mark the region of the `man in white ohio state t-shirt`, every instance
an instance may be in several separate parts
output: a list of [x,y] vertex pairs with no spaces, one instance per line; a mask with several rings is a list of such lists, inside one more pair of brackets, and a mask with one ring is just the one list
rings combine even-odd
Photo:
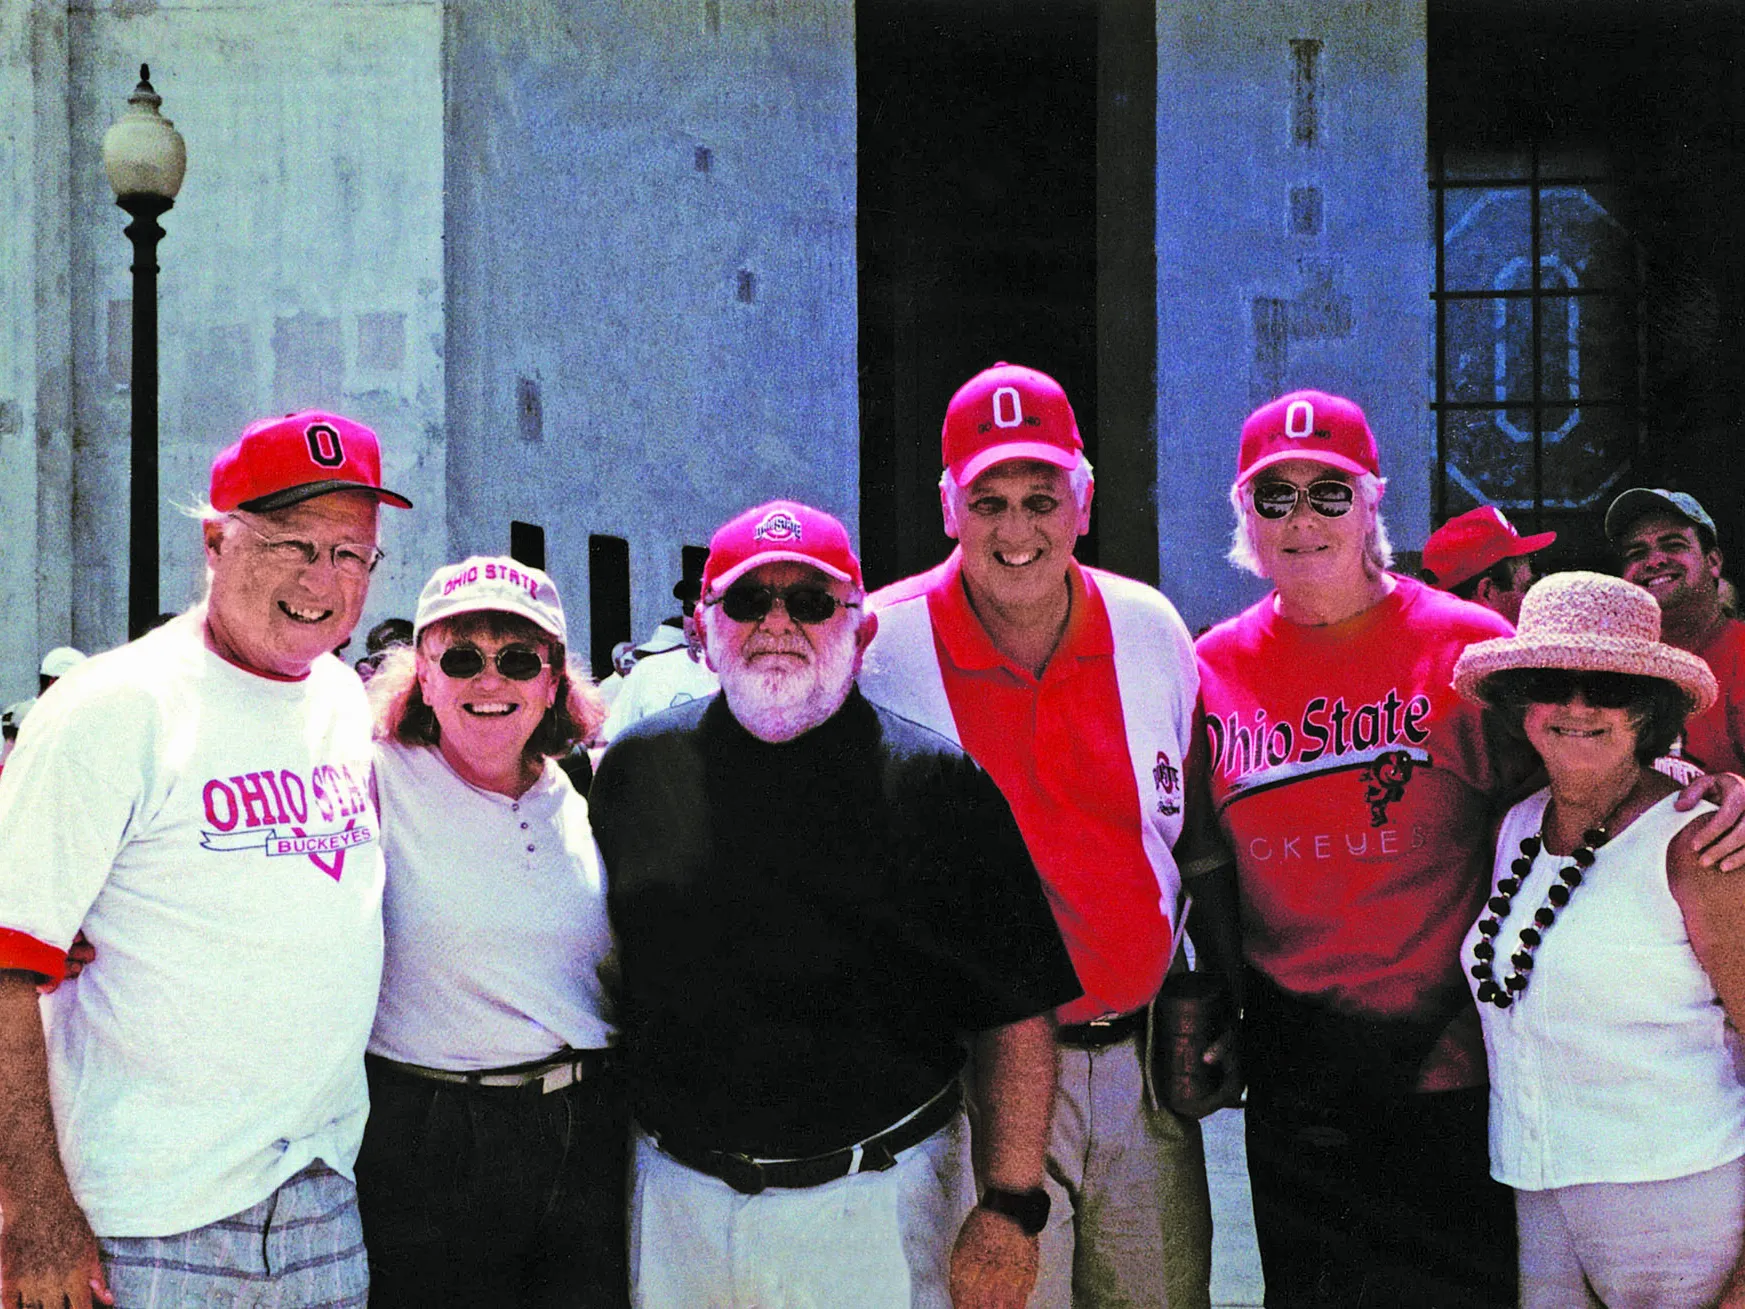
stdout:
[[[41,697],[0,783],[0,1300],[11,1303],[157,1305],[225,1302],[245,1285],[252,1304],[364,1304],[368,1278],[351,1174],[367,1106],[362,1057],[375,1009],[382,960],[382,859],[370,787],[370,720],[360,680],[330,654],[356,626],[377,559],[378,504],[410,505],[381,484],[379,447],[370,429],[337,415],[309,412],[256,423],[215,459],[201,530],[209,572],[207,600],[162,628],[80,665]],[[94,964],[38,1006],[37,981],[61,976],[70,942],[81,928],[97,950]]]

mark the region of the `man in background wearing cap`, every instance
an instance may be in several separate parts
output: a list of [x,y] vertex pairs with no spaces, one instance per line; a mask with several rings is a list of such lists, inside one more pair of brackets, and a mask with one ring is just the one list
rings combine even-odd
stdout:
[[[1021,1307],[1036,1275],[1036,1235],[1047,1218],[1040,1186],[1055,1060],[1047,1012],[1079,991],[1012,813],[989,777],[951,743],[866,701],[855,688],[856,671],[878,621],[864,610],[862,572],[841,523],[805,505],[780,500],[745,512],[715,532],[703,574],[700,627],[722,693],[637,723],[607,749],[590,800],[623,967],[623,1039],[638,1124],[630,1254],[634,1298],[645,1306],[774,1303]],[[959,1083],[966,1035],[975,1041],[976,1150],[987,1187],[976,1201]]]
[[693,613],[701,585],[695,576],[686,576],[673,586],[672,595],[680,604],[680,614],[664,619],[649,639],[634,649],[634,663],[612,696],[610,712],[601,730],[601,739],[608,743],[629,726],[652,713],[715,694],[720,683],[703,661]]
[[45,691],[60,678],[87,659],[84,653],[70,646],[62,646],[51,649],[44,657],[39,668],[39,694]]
[[[367,1107],[362,1058],[380,982],[382,865],[370,785],[370,717],[360,681],[329,654],[356,625],[377,560],[377,504],[410,504],[382,486],[375,433],[343,417],[313,412],[256,423],[215,459],[202,530],[209,577],[205,603],[132,643],[94,657],[36,706],[0,786],[0,1274],[7,1303],[86,1306],[94,1295],[133,1307],[215,1303],[246,1292],[258,1305],[364,1304],[368,1282],[350,1173]],[[81,926],[99,960],[37,1008],[36,980],[58,976]]]
[[1437,588],[1487,607],[1515,624],[1522,601],[1535,576],[1529,556],[1551,545],[1557,537],[1553,531],[1522,537],[1499,510],[1487,504],[1450,519],[1428,537],[1422,555],[1426,581]]
[[872,596],[880,627],[861,680],[868,697],[959,742],[994,778],[1010,803],[1045,885],[1085,994],[1058,1009],[1059,1073],[1046,1183],[1054,1214],[1044,1235],[1037,1305],[1163,1305],[1191,1309],[1209,1304],[1211,1216],[1198,1124],[1148,1102],[1137,1037],[1176,950],[1181,879],[1171,850],[1183,831],[1184,761],[1192,745],[1197,679],[1189,634],[1173,607],[1150,586],[1077,564],[1071,551],[1089,525],[1093,480],[1069,401],[1057,381],[1032,369],[1001,363],[969,380],[949,402],[942,430],[944,531],[960,545],[942,565]]
[[1712,518],[1695,498],[1684,492],[1635,487],[1622,493],[1609,507],[1604,521],[1606,536],[1620,557],[1623,578],[1650,591],[1662,609],[1662,640],[1705,659],[1717,679],[1721,695],[1709,710],[1688,720],[1681,739],[1657,766],[1682,782],[1704,772],[1745,773],[1745,624],[1724,613],[1720,592],[1723,559]]

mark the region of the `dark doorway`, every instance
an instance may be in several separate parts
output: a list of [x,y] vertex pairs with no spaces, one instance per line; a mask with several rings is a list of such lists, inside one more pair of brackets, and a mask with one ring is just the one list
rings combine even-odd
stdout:
[[1522,529],[1556,528],[1547,567],[1610,566],[1599,519],[1616,492],[1636,484],[1689,490],[1707,506],[1737,557],[1745,558],[1745,482],[1731,475],[1745,411],[1745,254],[1733,236],[1745,197],[1745,68],[1740,7],[1735,0],[1692,0],[1678,5],[1566,0],[1431,0],[1428,11],[1431,172],[1438,209],[1438,522],[1483,498],[1503,505]]
[[[1004,360],[1043,369],[1066,386],[1093,464],[1098,463],[1098,5],[1092,0],[862,0],[856,7],[859,96],[859,226],[862,461],[861,546],[869,586],[933,566],[949,552],[938,509],[939,427],[951,393],[978,370]],[[1081,560],[1096,562],[1100,530],[1094,515],[1092,532],[1078,547]]]

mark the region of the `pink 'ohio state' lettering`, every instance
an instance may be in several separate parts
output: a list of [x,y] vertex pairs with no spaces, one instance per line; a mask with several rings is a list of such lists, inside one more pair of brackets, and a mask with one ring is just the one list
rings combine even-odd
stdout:
[[[237,825],[239,813],[235,796],[224,782],[218,779],[211,779],[205,785],[203,793],[204,808],[207,821],[218,831],[227,832],[233,830]],[[224,817],[219,816],[218,800],[223,802]]]

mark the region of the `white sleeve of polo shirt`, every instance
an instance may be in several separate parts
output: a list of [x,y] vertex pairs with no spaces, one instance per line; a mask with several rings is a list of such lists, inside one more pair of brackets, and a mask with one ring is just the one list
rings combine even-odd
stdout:
[[84,676],[65,678],[40,700],[21,728],[18,743],[0,779],[0,926],[65,951],[109,875],[118,851],[149,821],[154,808],[152,750],[160,709],[145,688],[116,684],[100,666]]

